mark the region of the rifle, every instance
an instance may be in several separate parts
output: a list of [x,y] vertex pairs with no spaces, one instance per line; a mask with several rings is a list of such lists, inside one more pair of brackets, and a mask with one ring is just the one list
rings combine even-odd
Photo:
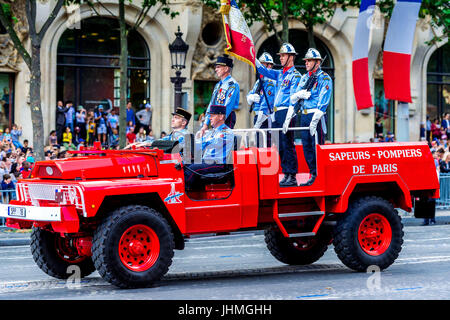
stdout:
[[[304,89],[307,91],[311,91],[313,87],[317,81],[317,75],[315,71],[312,76],[308,78],[308,79],[303,88]],[[297,114],[302,104],[304,99],[299,99],[299,100],[294,107],[294,114]],[[325,60],[326,60],[327,56],[325,56],[321,64],[322,65]]]
[[[264,83],[263,76],[260,75],[258,71],[257,73],[257,77],[259,80],[258,86],[256,90],[254,91],[259,93],[262,89],[263,93],[263,94],[269,109],[269,112],[272,113],[271,107],[264,88]],[[249,110],[250,114],[253,110],[254,106],[254,102],[253,102]]]

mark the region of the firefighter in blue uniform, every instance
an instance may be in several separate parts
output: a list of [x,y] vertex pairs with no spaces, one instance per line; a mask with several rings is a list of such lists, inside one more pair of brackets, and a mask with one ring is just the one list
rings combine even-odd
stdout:
[[309,130],[302,130],[301,134],[304,156],[309,168],[311,177],[307,182],[299,186],[308,186],[313,184],[317,175],[316,164],[316,156],[315,135],[317,134],[319,144],[323,144],[326,132],[326,113],[330,100],[332,92],[332,81],[329,75],[320,68],[323,60],[319,52],[315,48],[310,48],[305,55],[304,59],[307,72],[302,78],[297,92],[291,96],[291,104],[301,103],[299,113],[301,114],[300,123],[300,127],[309,127]]
[[207,131],[203,136],[195,138],[195,152],[202,153],[201,162],[202,163],[186,164],[184,168],[185,186],[187,190],[192,189],[195,185],[198,178],[201,174],[222,172],[227,170],[227,161],[233,149],[234,143],[234,135],[231,129],[225,124],[226,116],[226,107],[222,105],[212,105],[209,107],[210,121],[213,130]]
[[233,64],[233,60],[228,57],[228,55],[224,55],[217,58],[215,65],[215,71],[220,80],[216,85],[213,92],[211,100],[206,110],[204,123],[200,131],[200,135],[204,135],[210,124],[210,109],[211,105],[220,105],[226,107],[226,119],[225,123],[229,128],[233,129],[236,122],[236,115],[234,110],[238,109],[240,94],[240,88],[238,83],[231,75]]
[[302,75],[294,68],[294,61],[297,54],[293,46],[288,43],[283,43],[278,54],[283,68],[282,70],[275,70],[266,68],[256,59],[256,65],[259,73],[264,76],[272,79],[276,81],[276,91],[274,103],[274,119],[273,128],[283,128],[279,135],[279,150],[281,162],[281,166],[284,177],[280,184],[281,187],[297,186],[296,176],[298,169],[297,157],[295,148],[293,131],[288,131],[289,127],[293,126],[295,117],[294,108],[290,101],[290,96],[296,92]]
[[189,133],[186,128],[192,115],[186,110],[181,108],[177,108],[175,112],[172,113],[171,126],[173,131],[169,134],[160,139],[164,140],[179,141],[180,149],[184,149],[185,135]]
[[[247,95],[247,101],[250,106],[254,105],[253,106],[253,111],[255,112],[254,123],[254,128],[267,128],[271,127],[271,121],[270,117],[273,111],[274,101],[275,97],[276,83],[275,81],[266,77],[261,78],[263,79],[258,79],[255,83],[251,91]],[[270,54],[264,52],[258,60],[267,68],[272,70],[274,63],[273,59]],[[264,81],[262,87],[261,86],[260,81]],[[261,89],[258,91],[259,87]]]

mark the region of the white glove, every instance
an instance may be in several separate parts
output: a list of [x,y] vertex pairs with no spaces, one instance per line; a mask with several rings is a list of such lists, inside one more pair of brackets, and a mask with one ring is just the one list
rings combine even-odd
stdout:
[[259,103],[260,101],[260,96],[257,94],[251,94],[247,95],[247,101],[249,105],[252,105],[254,103]]
[[254,128],[259,129],[264,121],[268,118],[267,115],[264,114],[263,111],[258,111],[257,115],[257,119],[255,123]]
[[290,99],[291,105],[293,105],[297,103],[299,99],[309,99],[311,92],[304,89],[301,89],[303,90],[298,91],[291,96]]
[[314,136],[316,132],[317,125],[324,113],[323,111],[317,110],[314,114],[310,124],[310,132],[311,136]]
[[294,115],[294,107],[292,106],[290,106],[286,115],[286,116],[285,120],[283,124],[282,131],[285,135],[287,132],[291,121]]

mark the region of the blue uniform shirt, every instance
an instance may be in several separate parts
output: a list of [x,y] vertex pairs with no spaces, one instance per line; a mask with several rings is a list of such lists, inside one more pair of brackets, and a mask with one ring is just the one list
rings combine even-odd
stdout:
[[240,89],[239,85],[236,80],[230,75],[223,80],[222,80],[217,83],[214,89],[211,100],[207,108],[205,116],[205,124],[209,126],[210,122],[210,116],[209,111],[211,105],[219,105],[226,106],[226,119],[232,111],[238,109],[239,103],[240,93]]
[[181,148],[184,148],[185,140],[185,134],[187,134],[189,133],[187,129],[182,129],[177,131],[173,131],[168,135],[160,139],[163,140],[178,141]]
[[234,143],[234,135],[232,131],[229,127],[224,124],[209,131],[201,138],[195,140],[195,148],[197,152],[202,151],[202,162],[209,163],[226,164],[228,156],[232,150]]
[[[320,69],[316,70],[317,76],[317,81],[311,90],[311,95],[309,99],[303,101],[302,105],[301,110],[308,109],[312,109],[316,108],[323,112],[326,112],[328,106],[331,98],[332,90],[332,81],[330,76],[326,73]],[[301,90],[306,83],[310,76],[309,72],[302,76],[298,90]]]
[[267,77],[276,81],[276,93],[274,103],[274,111],[276,111],[276,108],[285,107],[290,107],[290,96],[297,91],[297,87],[299,86],[301,75],[293,66],[285,72],[282,70],[278,70],[268,69],[261,64],[257,59],[256,61],[256,65],[259,73],[266,77]]
[[[257,89],[261,80],[257,80],[251,91],[247,95],[258,93],[260,97],[260,102],[258,103],[254,102],[253,109],[255,112],[262,111],[266,115],[270,115],[271,111],[273,112],[274,103],[276,90],[276,82],[270,78],[264,77],[263,82],[264,80],[263,88],[265,92],[265,96],[263,90],[260,90],[260,92],[256,92]],[[267,96],[267,101],[266,99]]]

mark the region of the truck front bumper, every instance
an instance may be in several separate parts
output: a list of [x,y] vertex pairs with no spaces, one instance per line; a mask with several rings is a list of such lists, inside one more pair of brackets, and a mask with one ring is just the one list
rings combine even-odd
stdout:
[[79,226],[79,220],[77,211],[74,206],[66,206],[44,207],[22,205],[15,203],[18,201],[11,201],[11,204],[0,204],[0,217],[7,218],[7,226],[15,228],[23,228],[30,227],[33,225],[38,227],[42,226],[51,225],[52,229],[56,232],[71,233],[78,232]]

